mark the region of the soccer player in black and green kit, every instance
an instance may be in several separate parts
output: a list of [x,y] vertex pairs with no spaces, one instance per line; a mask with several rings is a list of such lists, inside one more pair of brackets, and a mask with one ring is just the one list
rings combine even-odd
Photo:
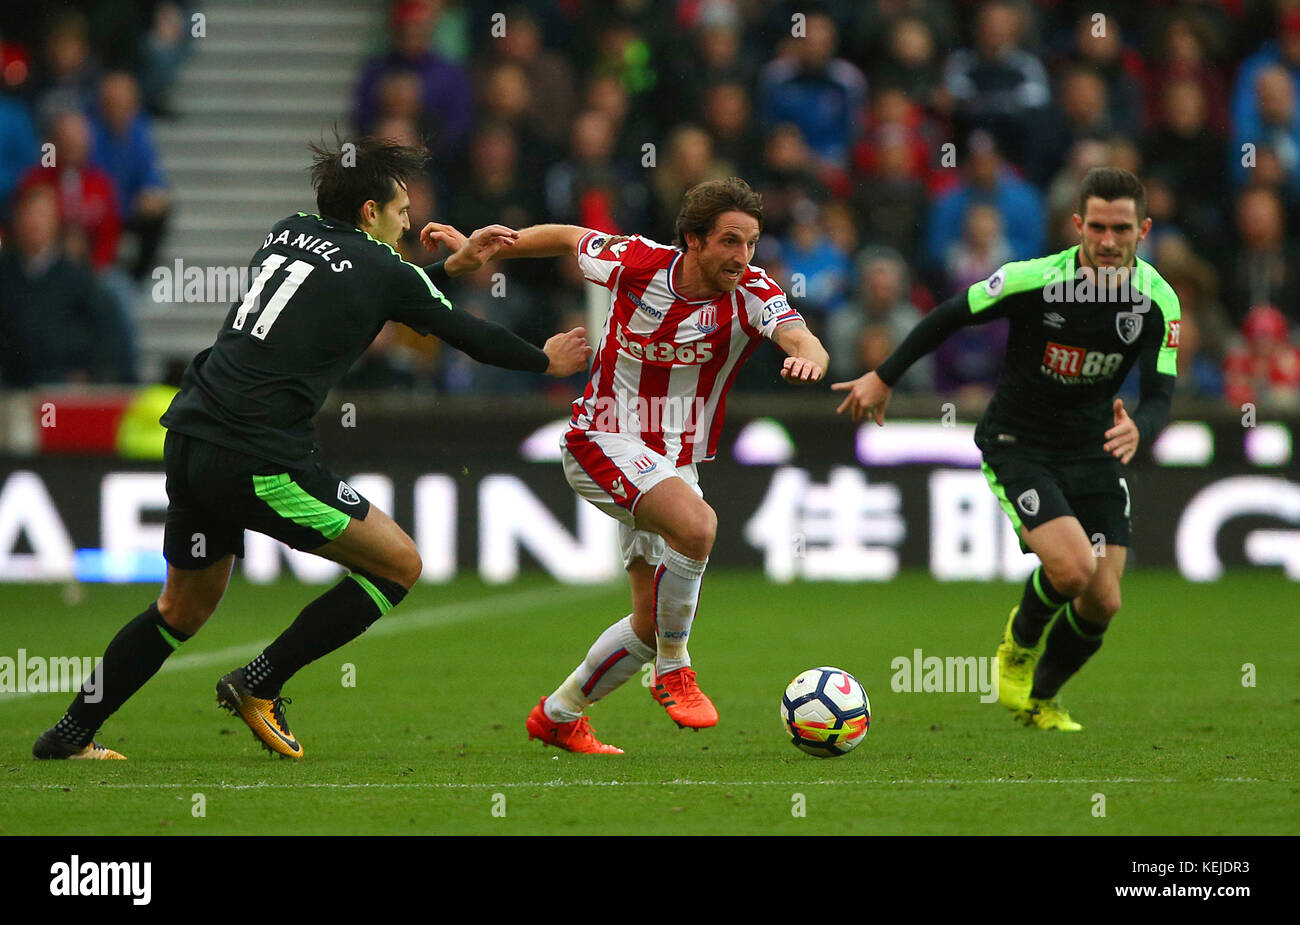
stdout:
[[[998,385],[974,437],[983,454],[983,472],[1026,547],[1042,560],[1026,583],[1022,599],[1012,611],[999,648],[999,699],[1027,727],[1073,731],[1081,729],[1059,702],[1059,690],[1098,648],[1121,602],[1120,587],[1130,536],[1130,494],[1124,471],[1141,441],[1150,442],[1168,421],[1176,368],[1180,313],[1176,294],[1150,264],[1136,258],[1136,247],[1151,229],[1141,182],[1128,171],[1098,167],[1083,179],[1075,222],[1081,243],[1053,256],[1008,264],[931,311],[877,370],[831,388],[849,393],[837,410],[882,424],[892,386],[910,365],[964,325],[1009,318],[1009,338]],[[1140,364],[1141,401],[1131,417],[1116,394],[1135,362]]]
[[227,674],[217,683],[217,703],[246,722],[258,740],[273,753],[300,759],[304,750],[285,720],[281,687],[301,667],[350,641],[404,598],[422,571],[416,544],[390,518],[326,468],[315,446],[311,421],[327,396],[390,319],[440,338],[482,363],[564,377],[584,368],[591,352],[581,328],[553,336],[541,350],[499,326],[453,310],[436,283],[477,266],[518,235],[500,225],[453,237],[460,248],[444,261],[424,268],[403,260],[392,246],[410,225],[406,181],[422,172],[428,154],[384,139],[366,139],[332,150],[316,146],[312,174],[319,214],[298,213],[275,224],[249,262],[252,283],[245,299],[231,307],[213,346],[195,356],[162,423],[167,429],[164,459],[169,500],[163,541],[168,574],[160,597],[119,631],[108,646],[95,677],[81,690],[59,722],[40,736],[32,749],[36,758],[122,758],[93,740],[97,730],[214,612],[227,586],[235,555],[243,556],[243,531],[249,528],[346,566],[351,573],[304,608],[293,623],[250,663]]

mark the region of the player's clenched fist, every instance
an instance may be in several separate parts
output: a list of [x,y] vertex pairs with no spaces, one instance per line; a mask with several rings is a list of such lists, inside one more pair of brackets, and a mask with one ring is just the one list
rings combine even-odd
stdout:
[[837,409],[837,414],[849,411],[854,422],[858,422],[867,417],[872,417],[878,425],[883,426],[886,406],[893,390],[873,371],[849,382],[834,383],[831,387],[833,391],[848,391],[849,393]]
[[825,373],[819,366],[806,358],[789,356],[784,361],[781,371],[781,375],[784,380],[793,384],[809,384],[819,382]]
[[593,351],[586,339],[584,327],[575,327],[569,331],[554,335],[545,343],[543,350],[550,362],[545,374],[559,378],[564,378],[586,368]]

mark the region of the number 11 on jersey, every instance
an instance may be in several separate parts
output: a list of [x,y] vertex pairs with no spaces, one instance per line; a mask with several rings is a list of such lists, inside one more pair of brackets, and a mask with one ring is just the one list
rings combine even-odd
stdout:
[[[288,265],[286,278],[278,287],[270,300],[259,314],[256,326],[251,333],[253,337],[264,340],[287,302],[315,267],[299,259]],[[241,303],[232,325],[234,330],[243,330],[246,318],[254,309],[266,284],[288,257],[272,253],[262,264],[252,286]]]

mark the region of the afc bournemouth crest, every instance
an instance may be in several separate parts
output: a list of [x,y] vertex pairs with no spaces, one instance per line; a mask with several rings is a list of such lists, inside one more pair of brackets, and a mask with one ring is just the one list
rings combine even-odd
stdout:
[[709,305],[700,311],[697,323],[697,327],[702,333],[709,334],[716,330],[718,326],[717,319],[717,309],[715,305]]
[[1021,494],[1017,499],[1017,503],[1025,514],[1032,517],[1038,513],[1040,506],[1040,500],[1036,489],[1029,489]]
[[1126,311],[1117,313],[1116,318],[1117,333],[1125,345],[1133,344],[1141,334],[1143,319],[1142,315],[1135,312]]
[[360,497],[346,482],[340,481],[338,485],[337,496],[340,502],[350,505],[356,505],[361,501]]

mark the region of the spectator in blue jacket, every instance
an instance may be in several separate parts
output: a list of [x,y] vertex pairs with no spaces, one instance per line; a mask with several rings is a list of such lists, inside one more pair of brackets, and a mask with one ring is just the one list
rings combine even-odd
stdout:
[[1258,71],[1254,83],[1256,105],[1245,121],[1237,123],[1231,153],[1234,178],[1238,186],[1245,185],[1250,179],[1251,170],[1244,162],[1243,146],[1248,143],[1253,145],[1257,156],[1260,148],[1270,147],[1277,156],[1285,176],[1285,185],[1293,194],[1300,193],[1300,108],[1297,104],[1297,85],[1283,66],[1279,64],[1265,67]]
[[0,94],[0,223],[8,217],[11,195],[21,176],[32,164],[37,162],[40,154],[39,143],[33,124],[25,106],[17,100],[9,96]]
[[965,225],[966,213],[974,203],[988,203],[1000,212],[1013,261],[1041,256],[1045,243],[1045,212],[1042,197],[1034,187],[1019,177],[1003,163],[992,137],[987,132],[973,132],[964,152],[958,151],[959,161],[965,163],[965,177],[958,186],[938,199],[930,210],[925,257],[932,268],[937,269],[943,266],[951,245],[959,238]]
[[834,55],[839,41],[833,21],[823,13],[809,13],[806,22],[806,36],[787,39],[786,53],[764,67],[760,77],[760,93],[764,123],[769,127],[784,123],[796,124],[815,156],[829,166],[846,167],[850,147],[860,128],[860,121],[867,94],[866,79],[856,65]]
[[92,122],[93,134],[92,162],[107,172],[113,179],[124,230],[136,236],[139,243],[131,271],[133,279],[141,280],[152,268],[171,205],[171,199],[152,136],[150,119],[141,109],[140,92],[135,78],[127,72],[118,71],[107,74],[101,83],[99,109]]
[[1263,43],[1256,52],[1243,60],[1237,71],[1231,102],[1231,125],[1238,130],[1243,126],[1256,122],[1259,117],[1257,90],[1257,79],[1262,71],[1273,66],[1282,66],[1291,79],[1295,95],[1300,97],[1300,9],[1279,13],[1276,38]]

